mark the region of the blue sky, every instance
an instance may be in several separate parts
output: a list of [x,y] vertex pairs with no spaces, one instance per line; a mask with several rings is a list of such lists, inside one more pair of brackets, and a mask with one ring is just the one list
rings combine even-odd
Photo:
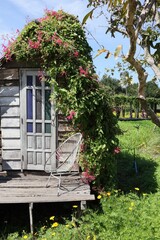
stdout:
[[[1,2],[0,13],[0,36],[13,33],[18,29],[21,30],[26,24],[29,18],[31,20],[40,17],[44,14],[44,9],[52,9],[57,10],[62,9],[67,12],[78,16],[81,22],[83,18],[90,10],[87,6],[88,0],[6,0]],[[127,41],[125,41],[119,36],[116,38],[112,38],[108,35],[105,34],[107,26],[106,20],[105,20],[104,16],[98,17],[94,16],[96,17],[92,20],[87,21],[86,28],[91,32],[92,36],[87,34],[87,39],[89,43],[93,50],[92,53],[93,59],[96,55],[98,50],[102,46],[113,53],[118,45],[121,44],[123,45],[123,49],[126,50],[127,45]],[[98,57],[94,59],[94,66],[95,64],[97,74],[101,77],[106,73],[105,68],[112,68],[119,59],[115,59],[113,56],[108,59],[105,59],[105,52]],[[3,42],[1,36],[0,38],[0,46]],[[119,74],[115,72],[115,77],[118,78]]]

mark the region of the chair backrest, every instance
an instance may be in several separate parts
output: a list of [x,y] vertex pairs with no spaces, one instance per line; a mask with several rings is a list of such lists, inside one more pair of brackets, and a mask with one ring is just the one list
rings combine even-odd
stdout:
[[56,152],[56,156],[58,163],[57,171],[58,173],[65,172],[70,172],[73,167],[75,163],[78,159],[79,155],[80,144],[82,139],[82,135],[81,133],[77,133],[71,136],[67,139],[57,148]]

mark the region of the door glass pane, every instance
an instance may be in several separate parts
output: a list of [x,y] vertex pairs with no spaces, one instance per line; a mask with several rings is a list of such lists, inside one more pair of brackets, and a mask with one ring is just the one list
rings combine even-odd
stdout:
[[38,89],[36,91],[36,119],[42,119],[42,91]]
[[36,76],[36,86],[41,86],[41,80],[39,76]]
[[51,133],[51,124],[49,123],[45,123],[45,133]]
[[36,123],[36,133],[42,133],[42,124],[40,123]]
[[33,119],[33,94],[32,89],[27,89],[27,119]]
[[33,86],[33,76],[28,75],[27,78],[27,86]]
[[51,105],[50,98],[51,90],[45,90],[45,120],[51,120]]
[[33,123],[27,123],[27,132],[33,132]]

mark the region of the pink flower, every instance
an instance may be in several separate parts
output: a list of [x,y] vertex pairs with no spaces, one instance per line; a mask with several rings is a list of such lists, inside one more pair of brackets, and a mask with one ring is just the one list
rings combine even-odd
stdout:
[[2,45],[2,49],[4,53],[7,51],[8,47],[3,44]]
[[93,174],[89,173],[88,169],[87,168],[85,172],[82,172],[82,181],[86,183],[89,183],[95,180],[95,176]]
[[38,78],[41,82],[45,77],[45,75],[43,71],[39,70],[38,73]]
[[121,152],[121,151],[120,147],[116,147],[114,150],[114,153],[117,154]]
[[54,17],[58,20],[61,20],[63,17],[63,12],[61,11],[57,12],[53,10],[50,10],[46,9],[45,12],[48,17],[51,17],[49,16]]
[[76,50],[73,54],[75,58],[76,56],[76,59],[79,55],[79,52],[77,51]]
[[16,29],[16,33],[19,34],[20,32],[20,30],[18,29]]
[[40,31],[38,33],[38,41],[39,43],[42,39],[43,33],[44,32]]
[[54,41],[59,45],[62,45],[63,43],[63,41],[59,38]]
[[36,19],[40,22],[40,23],[44,21],[47,21],[49,18],[49,16],[44,16],[46,17]]
[[55,11],[46,9],[45,11],[46,15],[51,16],[57,16],[59,14]]
[[28,42],[30,48],[34,49],[38,49],[40,46],[40,41],[37,41],[35,42],[29,39]]
[[88,72],[88,70],[84,70],[80,65],[79,69],[80,75],[85,75],[87,78]]
[[51,38],[54,42],[55,41],[56,44],[61,45],[63,44],[63,42],[59,37],[55,31]]
[[[2,49],[4,54],[7,61],[11,61],[12,60],[11,55],[12,57],[11,48],[10,50],[9,46],[4,46],[6,45],[2,44]],[[9,45],[10,45],[10,44],[9,43]]]
[[53,40],[57,39],[58,36],[56,32],[55,31],[52,37],[52,41]]
[[67,116],[67,118],[68,120],[72,120],[76,113],[75,111],[71,110],[70,113],[71,114]]

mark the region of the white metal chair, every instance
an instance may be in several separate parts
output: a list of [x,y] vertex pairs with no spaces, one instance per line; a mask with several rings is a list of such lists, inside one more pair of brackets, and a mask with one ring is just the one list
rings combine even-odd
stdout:
[[[78,160],[79,155],[80,145],[82,138],[82,134],[80,133],[75,133],[75,134],[71,136],[67,139],[52,153],[51,153],[50,157],[46,160],[44,168],[45,172],[50,173],[49,177],[46,184],[46,187],[49,187],[49,184],[50,180],[52,177],[57,179],[58,181],[58,194],[59,196],[60,189],[64,189],[68,191],[69,191],[66,187],[62,186],[61,180],[61,176],[64,175],[75,174],[74,170],[73,172],[72,170],[74,165]],[[52,170],[52,159],[57,161],[57,166],[56,170]],[[48,171],[47,167],[47,163],[50,163],[50,168]]]

